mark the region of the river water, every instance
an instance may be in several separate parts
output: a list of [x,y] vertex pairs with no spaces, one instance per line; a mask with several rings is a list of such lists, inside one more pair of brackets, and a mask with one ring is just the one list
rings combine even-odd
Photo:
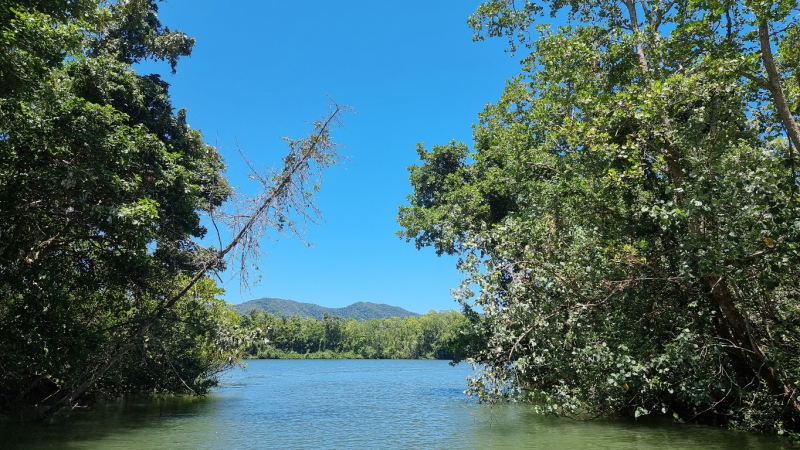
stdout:
[[791,448],[787,441],[773,437],[739,433],[713,428],[638,421],[579,421],[540,417],[521,405],[481,406],[462,395],[466,377],[473,372],[466,364],[453,367],[442,361],[366,360],[267,360],[249,362],[246,371],[237,370],[226,375],[220,388],[204,399],[130,400],[98,405],[87,411],[74,412],[67,417],[59,417],[49,424],[21,425],[10,420],[0,423],[0,449],[364,449],[633,449],[677,449],[774,450]]

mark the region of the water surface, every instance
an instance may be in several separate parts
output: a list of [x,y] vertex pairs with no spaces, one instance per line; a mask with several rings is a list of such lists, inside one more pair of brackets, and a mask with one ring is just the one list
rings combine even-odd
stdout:
[[443,361],[348,360],[271,360],[249,362],[247,371],[235,371],[226,376],[221,387],[205,399],[170,399],[158,401],[127,400],[94,406],[91,411],[74,412],[68,417],[59,417],[49,424],[22,425],[12,422],[0,423],[0,449],[227,449],[353,449],[589,449],[593,450],[660,449],[779,450],[791,448],[786,441],[773,437],[731,432],[722,429],[638,421],[580,421],[539,417],[524,406],[510,405],[493,406],[479,405],[464,396],[465,378],[473,372],[469,366],[452,367]]

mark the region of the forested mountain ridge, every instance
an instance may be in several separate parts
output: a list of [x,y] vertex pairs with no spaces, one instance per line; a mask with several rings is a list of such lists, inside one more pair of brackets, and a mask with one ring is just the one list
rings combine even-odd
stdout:
[[240,314],[246,314],[252,309],[260,310],[274,314],[281,314],[289,317],[297,314],[304,318],[309,316],[321,321],[325,313],[343,318],[351,318],[361,321],[365,320],[397,317],[401,318],[410,317],[420,317],[421,315],[396,306],[366,302],[357,302],[341,308],[330,308],[311,303],[304,303],[291,300],[275,298],[261,298],[248,301],[240,304],[232,305]]

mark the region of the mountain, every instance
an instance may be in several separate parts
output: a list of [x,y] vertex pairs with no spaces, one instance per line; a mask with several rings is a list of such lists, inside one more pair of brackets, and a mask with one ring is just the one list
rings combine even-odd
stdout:
[[282,314],[288,317],[298,313],[301,317],[312,317],[318,320],[322,320],[324,314],[337,315],[343,318],[353,318],[357,320],[364,320],[397,317],[403,318],[408,316],[419,317],[420,314],[408,311],[402,308],[385,304],[379,304],[368,302],[358,302],[342,308],[329,308],[315,304],[298,302],[291,300],[272,298],[261,298],[234,305],[231,305],[241,314],[247,313],[252,309],[261,310],[275,314]]

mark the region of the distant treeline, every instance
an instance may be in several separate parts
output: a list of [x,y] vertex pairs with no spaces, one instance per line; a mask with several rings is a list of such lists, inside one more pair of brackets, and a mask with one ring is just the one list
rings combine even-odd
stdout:
[[469,324],[465,316],[455,311],[430,312],[422,316],[361,321],[351,318],[344,319],[340,317],[327,314],[320,320],[308,317],[302,318],[296,314],[288,317],[251,309],[248,314],[242,316],[241,325],[257,332],[261,337],[245,351],[251,359],[294,359],[311,358],[344,359],[453,359],[456,355],[459,337]]

